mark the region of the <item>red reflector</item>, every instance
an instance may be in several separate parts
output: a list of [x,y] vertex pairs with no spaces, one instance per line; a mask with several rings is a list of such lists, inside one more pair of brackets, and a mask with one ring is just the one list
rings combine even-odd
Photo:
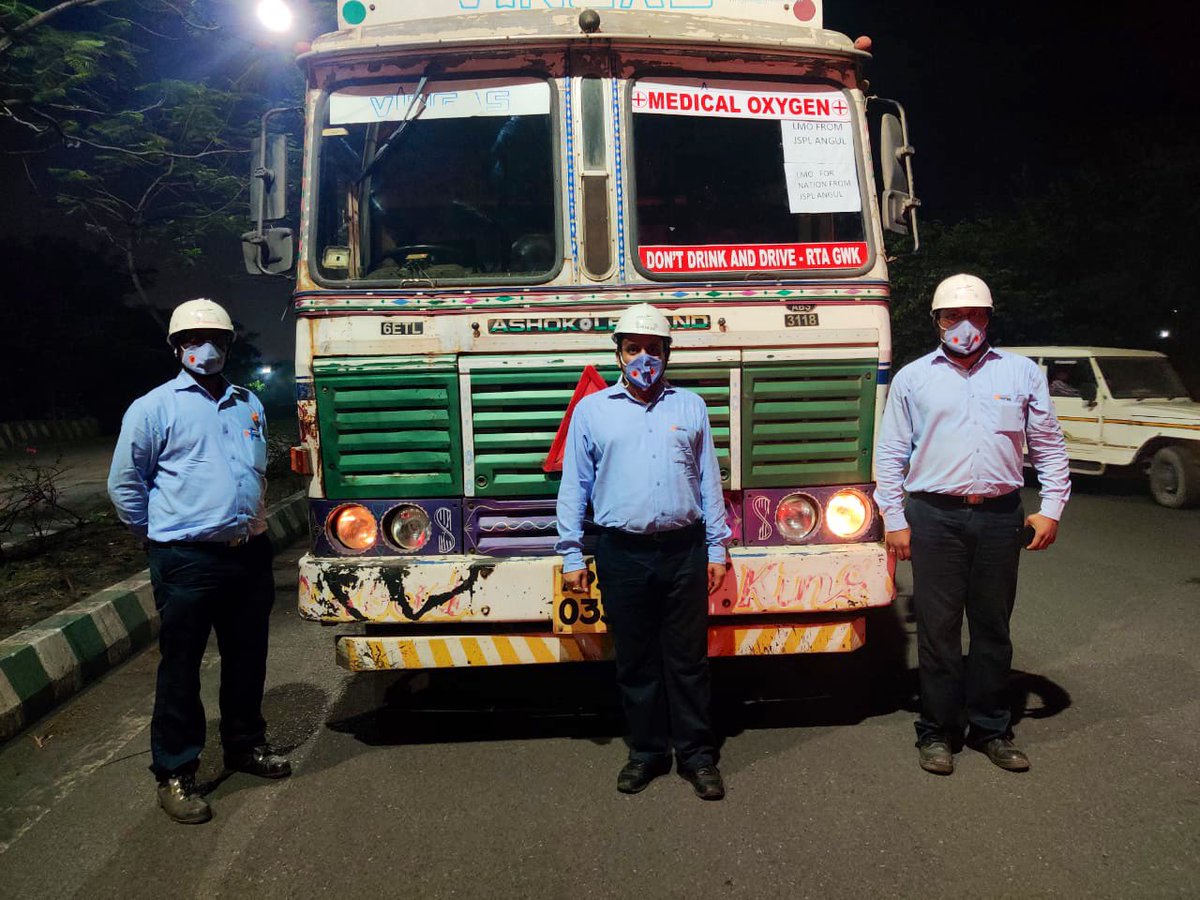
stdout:
[[313,470],[310,461],[310,457],[307,448],[298,446],[290,448],[290,459],[291,469],[294,473],[304,475],[313,475]]

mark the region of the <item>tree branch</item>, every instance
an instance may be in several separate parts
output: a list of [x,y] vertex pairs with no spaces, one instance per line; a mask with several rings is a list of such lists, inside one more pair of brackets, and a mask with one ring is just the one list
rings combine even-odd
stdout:
[[76,8],[97,7],[115,0],[64,0],[57,5],[35,15],[20,24],[9,30],[8,34],[0,38],[0,56],[8,51],[14,42],[24,34],[40,26],[61,14]]

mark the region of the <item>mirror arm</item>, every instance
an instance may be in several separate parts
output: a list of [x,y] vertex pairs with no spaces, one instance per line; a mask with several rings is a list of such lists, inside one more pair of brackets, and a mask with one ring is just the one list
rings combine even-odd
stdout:
[[263,180],[263,189],[261,193],[259,209],[256,214],[256,243],[261,244],[264,232],[264,223],[266,219],[270,190],[277,174],[267,166],[269,124],[271,119],[278,115],[290,112],[303,113],[303,107],[278,107],[266,111],[262,116],[260,122],[260,135],[259,160],[251,176]]
[[911,143],[909,136],[906,111],[903,105],[897,101],[869,94],[865,99],[868,105],[873,102],[888,105],[896,111],[900,122],[903,145],[895,150],[897,160],[904,166],[907,182],[909,199],[904,205],[902,214],[908,217],[913,239],[913,253],[918,252],[920,245],[916,211],[922,204],[916,194],[912,158],[915,154],[915,150]]
[[[267,165],[269,124],[274,117],[291,112],[303,115],[304,107],[274,107],[264,113],[260,120],[259,149],[259,158],[251,177],[261,179],[263,183],[258,210],[255,215],[255,229],[254,234],[243,239],[256,247],[255,264],[262,275],[277,275],[265,268],[263,256],[269,253],[264,231],[271,189],[277,174]],[[264,261],[268,264],[276,260],[268,258]]]

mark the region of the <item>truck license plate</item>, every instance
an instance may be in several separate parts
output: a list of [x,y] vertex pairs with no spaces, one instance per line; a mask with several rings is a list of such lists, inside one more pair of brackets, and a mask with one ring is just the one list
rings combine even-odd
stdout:
[[596,584],[594,562],[589,561],[588,570],[590,578],[589,589],[583,592],[567,592],[563,590],[561,566],[555,565],[554,570],[553,608],[552,612],[553,632],[561,634],[607,633],[607,628],[602,601]]
[[785,327],[814,327],[819,325],[819,318],[817,313],[789,313],[785,315]]

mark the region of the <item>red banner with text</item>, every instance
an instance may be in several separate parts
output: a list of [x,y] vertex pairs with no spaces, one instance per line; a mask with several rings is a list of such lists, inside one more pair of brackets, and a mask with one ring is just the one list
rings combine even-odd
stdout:
[[642,267],[649,272],[665,273],[726,272],[822,269],[860,269],[868,263],[868,248],[865,242],[846,243],[719,245],[681,246],[639,246],[639,254]]

